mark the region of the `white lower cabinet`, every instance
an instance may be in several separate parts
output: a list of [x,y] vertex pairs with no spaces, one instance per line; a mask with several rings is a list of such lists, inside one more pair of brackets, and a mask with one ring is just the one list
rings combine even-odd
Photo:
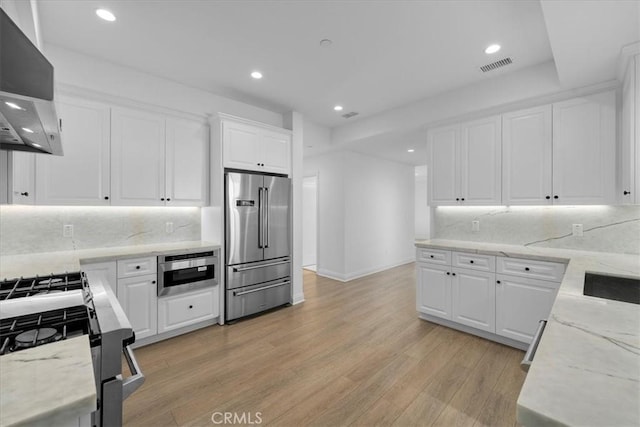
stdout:
[[495,273],[470,270],[458,268],[452,269],[452,311],[453,315],[452,320],[458,323],[473,327],[488,332],[495,332]]
[[496,278],[496,289],[495,293],[496,309],[496,334],[529,344],[533,338],[540,320],[546,319],[549,315],[559,287],[559,283],[498,274]]
[[152,336],[157,334],[157,286],[156,282],[157,278],[156,274],[149,274],[140,276],[118,279],[118,289],[117,293],[118,299],[136,335],[136,339],[140,339]]
[[162,333],[168,331],[188,326],[195,323],[215,318],[219,315],[219,304],[218,300],[219,288],[216,286],[211,288],[206,289],[173,296],[162,297],[158,299],[158,333]]
[[452,318],[451,301],[451,268],[448,266],[442,266],[425,263],[417,263],[417,278],[418,282],[417,291],[417,311],[450,320]]

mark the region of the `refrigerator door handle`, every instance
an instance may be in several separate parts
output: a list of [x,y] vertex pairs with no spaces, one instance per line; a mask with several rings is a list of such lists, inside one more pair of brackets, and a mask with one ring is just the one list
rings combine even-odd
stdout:
[[258,247],[263,248],[263,211],[264,207],[263,198],[263,187],[259,187],[258,190]]
[[269,230],[270,226],[269,215],[269,189],[265,187],[265,203],[264,207],[265,219],[264,225],[265,233],[264,246],[265,248],[269,248]]

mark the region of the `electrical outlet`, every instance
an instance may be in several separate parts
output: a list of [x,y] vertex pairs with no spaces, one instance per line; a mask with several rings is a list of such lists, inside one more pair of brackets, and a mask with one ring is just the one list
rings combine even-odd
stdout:
[[579,237],[583,236],[583,224],[573,224],[572,227],[572,235],[575,236]]
[[472,231],[475,232],[479,232],[480,228],[480,224],[479,220],[473,220],[472,223]]
[[165,230],[167,234],[173,233],[174,229],[173,224],[173,222],[166,222],[165,226]]
[[74,230],[74,226],[71,224],[66,224],[68,225],[63,225],[63,237],[72,238],[73,236]]

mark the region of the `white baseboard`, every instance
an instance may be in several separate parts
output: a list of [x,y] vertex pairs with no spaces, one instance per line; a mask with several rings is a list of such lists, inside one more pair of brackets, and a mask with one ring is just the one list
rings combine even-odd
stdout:
[[365,269],[351,273],[343,274],[320,268],[317,269],[317,275],[342,282],[346,282],[373,274],[393,268],[410,263],[415,262],[415,256],[401,261],[382,266]]
[[293,300],[292,305],[296,305],[301,303],[305,301],[304,294],[302,293],[298,293],[300,294],[296,294],[293,296]]

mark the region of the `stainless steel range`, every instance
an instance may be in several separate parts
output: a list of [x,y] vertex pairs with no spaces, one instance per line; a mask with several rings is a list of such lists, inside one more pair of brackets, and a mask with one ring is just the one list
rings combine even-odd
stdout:
[[[23,278],[0,282],[0,302],[2,306],[0,317],[0,355],[81,335],[88,335],[91,347],[98,400],[97,410],[92,415],[92,426],[117,426],[122,424],[122,401],[142,385],[144,379],[130,346],[136,340],[128,320],[108,284],[103,283],[97,275],[89,284],[84,273],[77,272],[41,277]],[[122,378],[121,353],[125,356],[132,376],[126,379]]]

